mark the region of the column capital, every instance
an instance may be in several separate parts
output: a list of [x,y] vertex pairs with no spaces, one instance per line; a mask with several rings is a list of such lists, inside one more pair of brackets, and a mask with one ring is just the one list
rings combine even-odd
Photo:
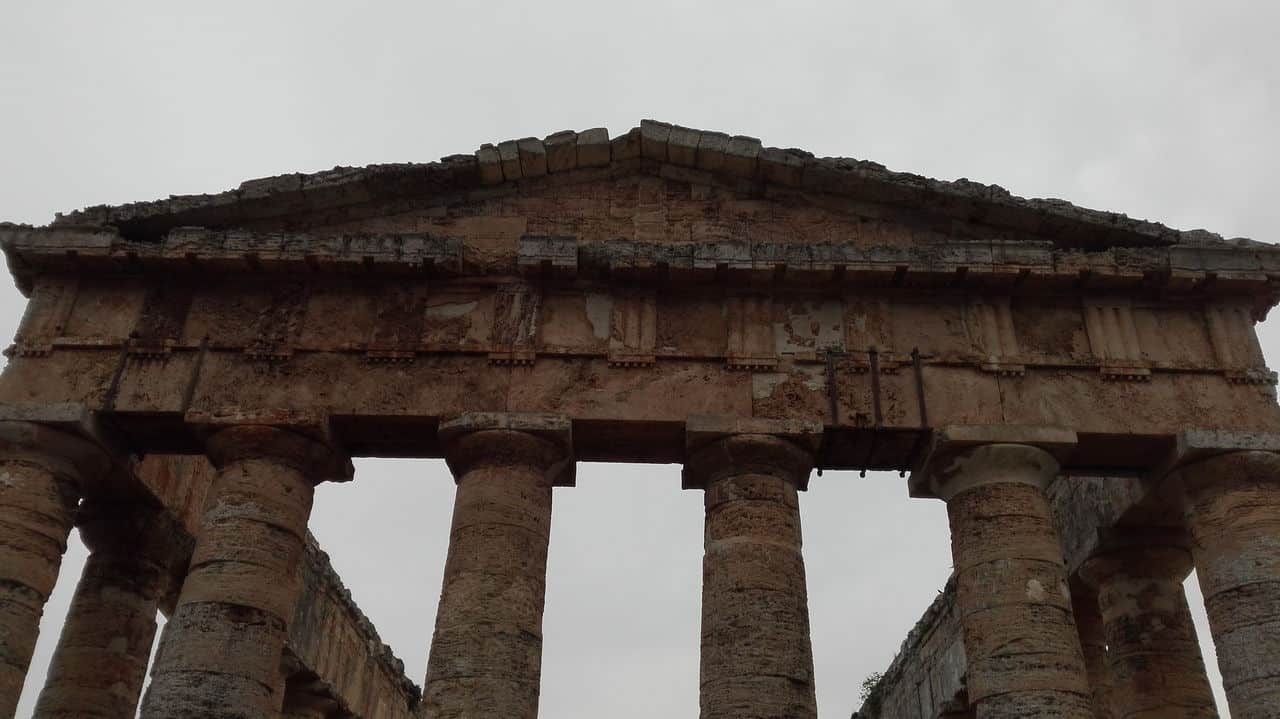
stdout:
[[715,415],[691,415],[686,422],[686,458],[682,473],[682,486],[686,489],[706,488],[722,477],[750,472],[775,476],[790,482],[799,490],[807,489],[808,480],[822,437],[822,426],[815,422]]
[[72,479],[84,490],[84,484],[105,475],[112,466],[112,460],[107,450],[95,442],[73,433],[34,422],[0,419],[0,454],[7,461],[27,461],[43,467],[49,471]]
[[1099,548],[1080,566],[1078,573],[1079,579],[1096,592],[1101,584],[1116,576],[1147,579],[1164,579],[1180,582],[1186,578],[1193,567],[1189,536],[1184,529],[1171,527],[1121,527],[1101,531]]
[[942,427],[934,431],[928,451],[912,472],[908,486],[912,497],[934,497],[948,500],[963,491],[979,485],[1010,482],[1035,485],[1043,490],[1059,471],[1060,463],[1075,449],[1078,435],[1072,430],[1060,427],[1017,425],[955,425]]
[[86,547],[93,553],[129,553],[165,567],[169,563],[168,548],[172,545],[175,533],[184,532],[183,528],[159,506],[135,500],[114,500],[98,496],[86,498],[78,508],[76,526]]
[[[1249,464],[1271,465],[1280,460],[1280,434],[1210,430],[1188,430],[1178,434],[1173,448],[1163,463],[1152,472],[1152,479],[1157,482],[1167,479],[1181,480],[1183,484],[1196,482],[1202,476],[1210,481],[1221,482],[1223,474],[1208,467],[1199,466],[1212,460],[1230,458],[1234,461]],[[1255,480],[1280,482],[1280,473],[1268,469],[1259,473]],[[1206,474],[1200,469],[1210,469]]]
[[438,432],[448,466],[457,480],[473,468],[485,463],[513,463],[532,464],[543,468],[548,486],[575,486],[576,478],[571,421],[564,415],[540,413],[468,412],[441,423]]
[[316,436],[281,427],[257,424],[238,424],[213,429],[205,441],[206,452],[213,465],[219,469],[234,462],[255,459],[265,459],[283,463],[296,469],[315,485],[326,481],[339,482],[351,481],[354,471],[350,458],[330,443]]

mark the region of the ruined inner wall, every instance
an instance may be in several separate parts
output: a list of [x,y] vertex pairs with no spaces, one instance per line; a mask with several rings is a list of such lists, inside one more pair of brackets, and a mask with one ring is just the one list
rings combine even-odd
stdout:
[[855,719],[935,719],[940,713],[953,707],[963,708],[967,703],[965,688],[966,660],[962,633],[955,601],[955,583],[952,579],[945,586],[909,633],[891,664],[870,692],[860,709],[853,715]]
[[[952,577],[913,627],[892,662],[855,715],[855,719],[932,719],[967,707],[966,680],[967,663],[956,604],[955,581]],[[1134,477],[1061,477],[1051,483],[1047,491],[1053,510],[1053,516],[1070,575],[1074,576],[1111,530],[1133,523],[1145,527],[1179,527],[1180,517],[1158,483]]]
[[[301,591],[285,649],[282,670],[304,684],[309,693],[344,716],[384,719],[408,719],[413,716],[421,695],[420,689],[406,677],[403,664],[379,636],[375,627],[361,611],[314,537],[308,533],[304,555],[299,567]],[[151,455],[137,465],[137,479],[161,501],[176,521],[171,550],[180,555],[169,559],[171,565],[185,568],[194,543],[194,535],[214,471],[204,457]],[[172,610],[172,596],[165,606],[166,614]]]

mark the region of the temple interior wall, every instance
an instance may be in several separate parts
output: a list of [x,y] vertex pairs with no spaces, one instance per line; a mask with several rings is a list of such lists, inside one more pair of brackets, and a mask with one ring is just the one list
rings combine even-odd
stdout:
[[[283,671],[304,677],[311,693],[324,697],[348,716],[384,719],[408,719],[414,716],[421,692],[419,686],[407,677],[403,664],[383,642],[371,621],[361,611],[315,538],[309,534],[303,560],[299,566],[301,591],[287,640]],[[150,455],[139,464],[136,477],[164,504],[169,513],[190,533],[195,533],[214,471],[210,463],[202,456]],[[175,551],[190,553],[195,536],[175,537],[171,545]],[[175,564],[186,565],[180,557]]]

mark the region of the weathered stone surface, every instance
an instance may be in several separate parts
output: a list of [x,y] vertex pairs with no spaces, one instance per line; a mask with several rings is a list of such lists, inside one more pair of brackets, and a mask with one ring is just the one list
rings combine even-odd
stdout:
[[518,151],[522,177],[529,178],[537,177],[547,174],[547,155],[545,147],[542,141],[535,138],[524,138],[517,142]]
[[735,434],[707,439],[694,434],[686,467],[687,485],[704,487],[706,515],[701,642],[700,701],[702,719],[779,719],[783,717],[816,717],[813,669],[797,489],[807,477],[813,462],[811,451],[785,439],[763,434]]
[[209,454],[218,468],[185,583],[160,645],[143,709],[144,717],[260,717],[279,711],[283,697],[279,671],[281,655],[297,602],[299,571],[315,484],[327,477],[332,450],[290,431],[260,426],[223,428],[209,439]]
[[567,172],[576,168],[578,164],[577,149],[578,133],[571,131],[561,131],[548,136],[542,141],[546,152],[547,171],[551,173]]
[[441,596],[428,665],[422,711],[430,719],[495,716],[535,719],[538,712],[546,564],[551,525],[552,481],[568,457],[568,425],[564,419],[551,416],[490,414],[464,416],[442,427],[441,436],[458,485]]
[[160,508],[137,505],[103,504],[89,500],[81,507],[78,528],[90,552],[65,621],[34,715],[37,719],[71,719],[77,717],[119,718],[135,716],[155,635],[157,606],[170,576],[165,547],[173,528]]
[[697,154],[700,143],[701,135],[699,131],[674,125],[670,130],[667,143],[667,157],[671,163],[694,168],[697,164]]
[[495,185],[504,181],[501,156],[496,147],[487,143],[477,150],[476,155],[479,167],[479,175],[481,183],[485,185]]
[[[1040,481],[1053,461],[1075,476],[1050,491],[1069,571],[1099,552],[1114,526],[1178,526],[1178,483],[1162,481],[1169,469],[1217,462],[1219,454],[1280,450],[1280,410],[1253,326],[1275,302],[1280,249],[1047,201],[1025,200],[994,186],[893,173],[876,164],[763,146],[758,140],[648,121],[612,140],[603,129],[508,141],[433,163],[350,168],[250,180],[230,192],[82,211],[42,229],[0,224],[0,245],[29,304],[0,383],[0,418],[146,453],[202,453],[201,439],[227,425],[264,424],[295,433],[329,454],[328,416],[348,453],[439,457],[469,467],[464,438],[495,433],[551,445],[566,458],[686,463],[685,484],[708,492],[708,531],[744,540],[716,544],[704,589],[725,611],[708,617],[703,669],[720,678],[706,689],[722,713],[809,715],[809,693],[792,676],[806,659],[795,502],[755,479],[785,477],[784,490],[803,489],[809,468],[913,468],[912,492],[949,500],[958,559],[954,607],[940,606],[914,637],[883,696],[899,719],[958,714],[1073,716],[1091,697],[1073,684],[1071,608],[1057,596],[1064,553],[1044,521]],[[177,481],[140,489],[121,466],[93,483],[94,497],[155,496],[180,520],[174,557],[201,535],[194,572],[169,626],[197,643],[165,641],[172,689],[198,704],[201,692],[221,691],[248,707],[291,686],[285,709],[358,716],[404,717],[415,693],[317,551],[297,548],[305,534],[284,501],[233,502],[206,533],[205,493]],[[489,713],[527,714],[536,701],[541,589],[509,561],[540,556],[485,551],[525,545],[486,494],[471,526],[455,531],[457,563],[440,610],[460,620],[437,631],[435,707],[466,707],[480,693]],[[1270,526],[1221,557],[1231,532],[1196,550],[1214,563],[1223,607],[1266,584],[1237,578],[1264,569]],[[1236,699],[1271,692],[1265,652],[1240,640],[1271,620],[1232,626],[1234,613],[1219,608]],[[240,459],[314,480],[350,478],[350,465],[283,452],[270,440]],[[238,628],[262,635],[234,663],[199,646]],[[571,460],[539,465],[538,492],[573,482]],[[479,597],[498,625],[471,617],[467,597]],[[801,460],[778,460],[773,440],[798,448]],[[763,607],[776,611],[748,624],[723,623]],[[286,576],[308,596],[294,605]],[[501,462],[530,464],[501,448]],[[277,646],[292,622],[283,663]],[[470,491],[460,470],[460,508]],[[458,668],[484,665],[483,678]]]
[[100,448],[73,435],[26,422],[0,421],[0,715],[9,716],[15,711],[38,636],[38,628],[44,606],[55,583],[83,486],[107,469],[108,459]]
[[931,719],[936,713],[945,716],[948,706],[959,706],[958,711],[971,710],[965,685],[967,668],[963,638],[956,601],[956,587],[954,575],[938,595],[904,641],[901,650],[870,691],[863,704],[854,715],[854,719]]
[[576,144],[577,152],[577,165],[584,168],[591,167],[602,167],[608,165],[611,157],[610,140],[607,130],[603,128],[595,128],[578,133]]
[[1192,535],[1192,552],[1216,648],[1231,716],[1236,719],[1274,719],[1280,716],[1280,454],[1258,451],[1238,451],[1208,457],[1179,469],[1186,500],[1186,523]]
[[643,120],[640,127],[641,151],[642,156],[649,159],[666,162],[668,142],[672,129],[671,124],[647,120]]
[[936,492],[946,499],[952,534],[952,550],[957,576],[957,597],[968,657],[968,697],[981,717],[1091,717],[1093,712],[1083,656],[1071,609],[1071,598],[1059,543],[1043,489],[1059,469],[1052,454],[1031,445],[991,444],[936,450],[931,460],[937,463],[924,468]]
[[1072,611],[1081,645],[1091,693],[1091,698],[1094,715],[1097,719],[1117,719],[1113,701],[1114,681],[1108,656],[1107,637],[1096,591],[1082,584],[1071,586],[1072,602]]
[[1098,603],[1103,621],[1111,676],[1113,680],[1112,703],[1116,717],[1178,716],[1214,718],[1218,716],[1182,584],[1191,567],[1191,553],[1181,542],[1171,543],[1165,535],[1145,536],[1128,533],[1120,546],[1108,548],[1088,561],[1081,569],[1082,578],[1097,588]]

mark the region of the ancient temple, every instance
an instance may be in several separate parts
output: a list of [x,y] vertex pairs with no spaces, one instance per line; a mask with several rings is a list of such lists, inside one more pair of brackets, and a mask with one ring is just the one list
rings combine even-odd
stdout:
[[[947,503],[956,573],[859,714],[868,718],[1216,716],[1181,582],[1197,570],[1234,718],[1280,716],[1280,409],[1253,327],[1278,300],[1280,249],[1050,201],[1021,199],[993,185],[929,180],[866,162],[765,147],[758,140],[647,121],[614,139],[601,129],[508,141],[431,163],[346,168],[248,181],[233,191],[70,212],[45,227],[0,225],[0,245],[28,305],[0,384],[0,715],[14,712],[68,535],[77,526],[91,551],[35,716],[43,717],[201,717],[534,718],[538,711],[545,578],[554,487],[572,488],[576,460],[682,463],[685,489],[704,493],[707,514],[700,645],[702,719],[812,719],[817,716],[799,511],[813,469],[902,470],[905,495]],[[427,676],[407,678],[306,532],[315,485],[353,479],[351,456],[445,457],[458,485],[451,540]],[[145,697],[142,693],[158,608],[168,617]]]

